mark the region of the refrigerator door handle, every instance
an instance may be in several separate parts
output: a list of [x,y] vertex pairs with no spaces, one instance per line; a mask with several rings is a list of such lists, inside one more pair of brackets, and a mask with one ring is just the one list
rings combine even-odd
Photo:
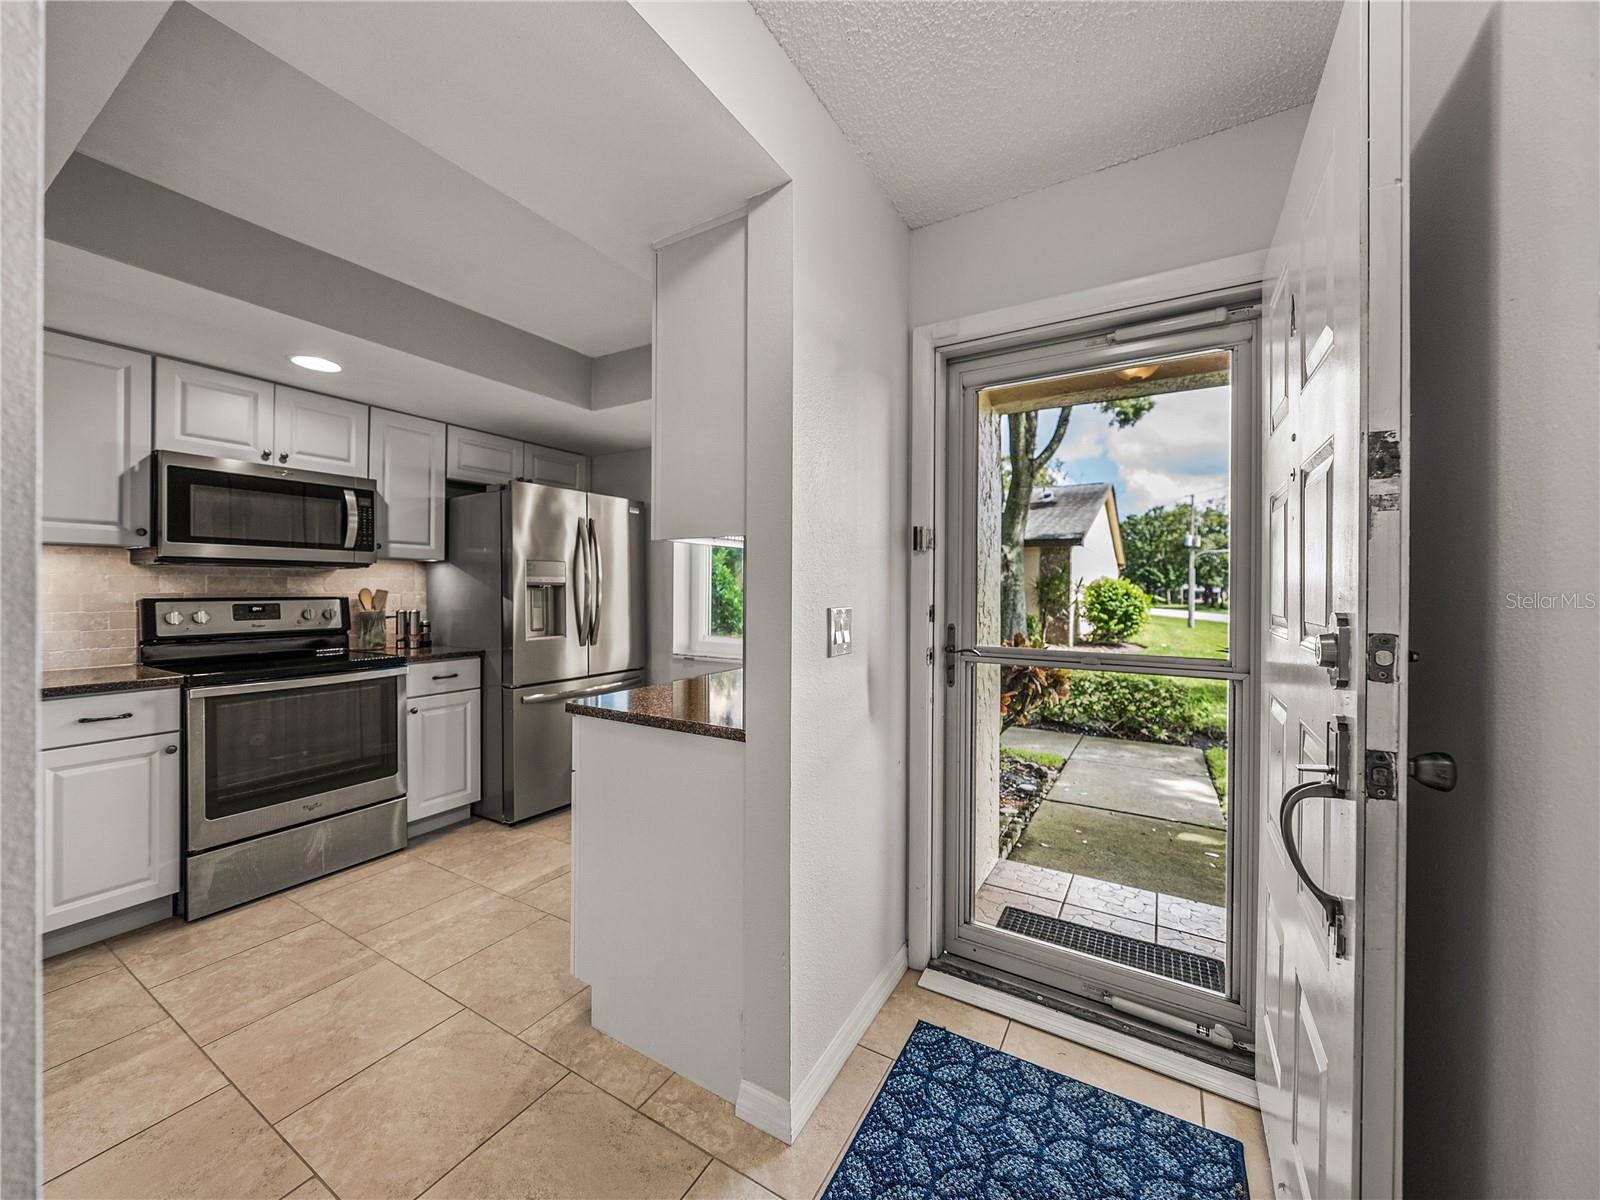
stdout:
[[579,517],[574,552],[574,581],[575,595],[573,601],[573,609],[576,621],[579,646],[587,646],[587,611],[589,603],[588,590],[588,546],[585,536],[584,519]]
[[588,518],[588,534],[593,570],[593,612],[591,617],[589,639],[592,646],[596,641],[604,603],[604,582],[600,551],[593,518]]

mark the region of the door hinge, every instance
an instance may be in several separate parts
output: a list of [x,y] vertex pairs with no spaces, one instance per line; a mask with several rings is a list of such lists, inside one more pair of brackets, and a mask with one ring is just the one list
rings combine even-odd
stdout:
[[1394,683],[1396,679],[1398,636],[1391,633],[1369,633],[1367,640],[1366,665],[1366,677],[1369,682]]
[[955,629],[955,625],[951,622],[947,627],[946,643],[944,647],[946,658],[946,681],[947,687],[955,687],[955,656],[957,652]]
[[912,550],[916,553],[928,552],[934,549],[935,543],[935,532],[932,526],[912,525]]
[[926,649],[925,656],[925,660],[928,665],[932,665],[935,658],[935,649],[931,646]]
[[929,604],[927,618],[930,623],[934,622],[935,618],[935,605]]
[[1366,796],[1371,799],[1394,800],[1397,794],[1396,754],[1392,752],[1368,749],[1365,754],[1365,769],[1364,782]]

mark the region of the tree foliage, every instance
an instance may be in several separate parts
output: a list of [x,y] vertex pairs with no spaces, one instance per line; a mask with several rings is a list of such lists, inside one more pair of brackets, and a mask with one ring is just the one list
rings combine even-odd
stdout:
[[[1190,525],[1190,505],[1184,504],[1171,507],[1157,507],[1121,519],[1121,531],[1125,560],[1124,574],[1149,593],[1175,601],[1187,586],[1188,552],[1183,542]],[[1199,510],[1197,523],[1201,550],[1220,550],[1228,548],[1229,518],[1223,509],[1208,506]],[[1228,586],[1228,558],[1226,554],[1202,554],[1196,562],[1197,584],[1214,597]]]
[[720,637],[742,637],[744,609],[743,549],[739,547],[713,546],[711,550],[711,591],[710,634]]

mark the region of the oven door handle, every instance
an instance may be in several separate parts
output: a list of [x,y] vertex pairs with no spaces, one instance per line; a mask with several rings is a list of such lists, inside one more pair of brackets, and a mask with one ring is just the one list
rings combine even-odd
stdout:
[[343,549],[355,549],[358,531],[358,519],[359,513],[356,492],[351,488],[344,488],[343,493],[346,510],[346,527],[344,544]]
[[192,697],[206,698],[302,688],[334,686],[369,679],[400,678],[402,695],[404,691],[405,666],[381,670],[349,671],[323,675],[298,676],[279,679],[229,684],[220,684],[190,688],[187,693]]

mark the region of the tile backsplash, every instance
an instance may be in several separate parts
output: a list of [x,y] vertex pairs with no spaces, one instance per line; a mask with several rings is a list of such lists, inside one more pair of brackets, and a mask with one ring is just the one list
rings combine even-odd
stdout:
[[426,578],[422,563],[385,560],[363,569],[311,569],[239,566],[133,565],[125,549],[44,545],[40,551],[40,611],[43,670],[134,664],[137,636],[136,600],[152,596],[217,596],[240,597],[292,595],[349,596],[352,601],[362,587],[389,590],[387,609],[426,609]]

